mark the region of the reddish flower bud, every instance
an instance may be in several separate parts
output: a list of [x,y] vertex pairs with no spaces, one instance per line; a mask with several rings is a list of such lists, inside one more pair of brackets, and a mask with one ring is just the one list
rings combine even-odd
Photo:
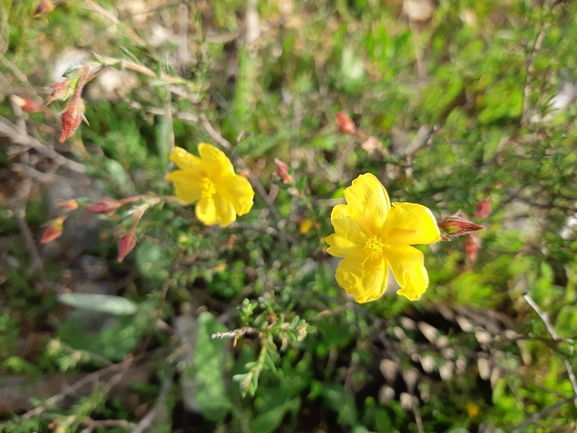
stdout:
[[477,208],[474,214],[475,217],[480,218],[487,218],[491,213],[492,208],[491,207],[491,203],[488,197],[486,197],[478,203]]
[[55,4],[50,0],[42,0],[39,4],[35,10],[34,15],[34,17],[37,17],[45,15],[51,12],[55,8]]
[[357,131],[356,127],[352,119],[345,113],[340,111],[336,113],[335,118],[337,124],[341,132],[354,135]]
[[52,102],[56,100],[63,100],[63,101],[67,100],[73,96],[75,89],[74,83],[72,79],[67,79],[67,80],[60,82],[52,84],[51,89],[51,93],[46,101],[46,105],[48,105]]
[[250,173],[249,171],[245,169],[241,169],[239,172],[239,175],[244,177],[245,178],[249,180],[251,179]]
[[366,151],[369,152],[373,151],[380,144],[377,139],[373,137],[370,137],[364,141],[361,145],[361,148]]
[[284,184],[288,184],[292,183],[292,177],[289,173],[289,168],[287,164],[280,160],[276,158],[274,160],[277,169],[277,173],[282,180]]
[[131,251],[135,247],[137,240],[133,230],[129,230],[128,232],[118,238],[117,242],[118,248],[118,263],[121,263],[124,259]]
[[46,227],[43,234],[41,239],[41,243],[47,243],[57,238],[62,234],[63,228],[63,223],[67,215],[63,215],[51,221]]
[[470,233],[465,239],[464,245],[466,254],[468,259],[470,263],[475,263],[476,261],[481,244],[481,240],[477,234]]
[[67,105],[65,110],[61,117],[62,132],[59,140],[61,144],[68,139],[77,129],[84,118],[85,106],[84,102],[79,95],[73,98]]
[[86,206],[86,210],[89,212],[101,214],[110,214],[116,211],[122,204],[122,203],[116,200],[109,199],[105,199],[93,205]]
[[485,229],[484,227],[469,221],[464,218],[455,215],[445,218],[439,222],[437,224],[442,233],[444,240],[449,240],[450,238],[459,236]]
[[29,112],[30,113],[34,113],[38,112],[43,111],[43,107],[37,102],[30,99],[25,98],[21,98],[21,97],[16,95],[12,95],[11,98],[12,102],[21,107],[23,111]]
[[78,208],[78,204],[75,199],[71,199],[58,205],[59,207],[64,209],[68,211],[76,210]]

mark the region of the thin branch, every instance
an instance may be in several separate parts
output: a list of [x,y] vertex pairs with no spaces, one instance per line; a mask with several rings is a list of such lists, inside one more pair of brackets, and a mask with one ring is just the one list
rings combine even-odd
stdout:
[[84,429],[82,433],[89,433],[96,428],[122,428],[127,430],[132,429],[137,425],[125,420],[112,420],[114,419],[106,420],[94,420],[90,418],[82,420],[82,424],[87,425],[87,429]]
[[[117,25],[120,25],[120,20],[113,14],[103,8],[92,0],[85,0],[86,5],[90,7],[93,10],[112,22]],[[130,38],[136,43],[143,46],[146,45],[145,41],[135,34],[134,31],[130,29],[126,29],[126,35]]]
[[537,421],[542,417],[551,413],[568,403],[572,400],[577,399],[577,394],[573,394],[572,396],[565,398],[567,399],[562,400],[551,406],[533,414],[533,415],[522,423],[517,426],[511,433],[520,433],[524,429]]
[[160,74],[145,66],[133,62],[120,59],[101,56],[98,56],[98,59],[103,66],[119,66],[124,69],[129,69],[152,78],[158,78],[167,83],[172,84],[183,85],[192,90],[196,90],[194,83],[191,82],[181,77],[175,77],[162,72]]
[[56,152],[29,135],[26,135],[19,132],[17,126],[8,120],[0,116],[0,134],[5,136],[14,143],[30,147],[37,151],[41,155],[51,159],[58,164],[69,169],[69,170],[80,173],[85,173],[86,169],[83,165],[67,158]]
[[28,271],[28,272],[33,273],[37,271],[43,272],[43,262],[41,258],[35,243],[32,233],[25,220],[26,212],[26,207],[24,203],[16,212],[16,216],[19,228],[21,233],[24,240],[25,246],[27,251],[30,256],[32,262]]
[[[544,324],[548,332],[554,340],[561,342],[563,341],[552,326],[546,313],[542,311],[535,301],[532,298],[529,294],[522,295],[526,301],[537,314],[541,320]],[[577,395],[577,381],[571,365],[568,359],[564,355],[560,355],[562,358],[567,372],[575,395]],[[574,403],[577,408],[577,398]]]
[[126,369],[131,365],[135,358],[130,357],[125,361],[97,371],[86,376],[47,400],[43,405],[29,411],[22,415],[19,419],[29,419],[43,413],[48,407],[53,406],[59,403],[68,396],[75,393],[84,386],[96,381],[102,376],[120,369]]
[[166,375],[162,384],[160,392],[154,406],[139,422],[132,430],[132,433],[142,433],[150,427],[151,427],[152,423],[157,416],[161,407],[161,406],[165,405],[165,401],[169,394],[173,384],[174,367],[170,367],[170,369]]
[[23,83],[29,92],[37,97],[37,94],[33,86],[29,82],[26,75],[13,63],[9,60],[0,52],[0,61],[4,66],[10,70],[19,81]]
[[536,53],[540,50],[544,36],[548,27],[546,24],[542,24],[531,53],[527,61],[527,69],[523,91],[523,100],[521,116],[521,124],[526,124],[528,119],[527,118],[529,107],[529,101],[531,89],[530,86],[531,77],[534,72],[534,60]]
[[44,173],[37,170],[27,165],[18,163],[11,164],[14,171],[20,172],[41,183],[45,184],[62,183],[72,185],[78,185],[78,180],[69,178],[62,176],[50,173]]
[[203,126],[212,139],[219,143],[223,148],[227,149],[231,149],[231,144],[214,129],[212,125],[204,114],[200,112],[199,118]]

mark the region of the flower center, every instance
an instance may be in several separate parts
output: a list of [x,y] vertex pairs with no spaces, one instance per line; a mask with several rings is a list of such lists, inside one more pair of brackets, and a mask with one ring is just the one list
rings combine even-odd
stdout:
[[216,188],[214,184],[211,180],[206,177],[205,177],[200,181],[201,187],[201,199],[210,198],[216,193]]
[[368,257],[372,260],[377,259],[383,256],[383,252],[388,247],[379,236],[374,235],[369,237],[365,243],[364,247],[365,253],[366,251]]

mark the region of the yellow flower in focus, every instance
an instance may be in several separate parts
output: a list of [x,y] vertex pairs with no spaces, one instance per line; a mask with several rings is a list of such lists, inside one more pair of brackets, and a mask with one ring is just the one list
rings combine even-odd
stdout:
[[401,288],[397,293],[406,297],[410,300],[417,300],[429,285],[428,275],[424,265],[424,257],[422,252],[411,246],[415,244],[431,244],[442,240],[435,219],[428,208],[417,204],[396,202],[391,204],[386,190],[373,174],[359,175],[343,193],[348,204],[335,205],[331,215],[331,220],[336,232],[325,239],[329,245],[327,252],[336,257],[343,257],[336,271],[336,279],[339,285],[354,296],[357,302],[364,303],[380,298],[386,289],[389,267]]
[[169,157],[180,169],[167,174],[167,179],[175,184],[175,195],[186,202],[197,202],[195,210],[197,218],[206,225],[219,224],[223,227],[228,225],[235,221],[237,215],[241,216],[249,212],[253,205],[254,191],[247,179],[235,173],[231,162],[222,151],[209,144],[201,143],[198,147],[200,157],[194,156],[182,148],[176,147]]

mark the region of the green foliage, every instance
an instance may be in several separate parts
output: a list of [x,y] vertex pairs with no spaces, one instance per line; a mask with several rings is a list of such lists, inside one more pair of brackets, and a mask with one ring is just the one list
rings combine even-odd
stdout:
[[[32,400],[38,411],[2,421],[1,432],[131,431],[152,412],[156,420],[153,429],[189,432],[180,412],[198,417],[199,430],[248,433],[330,431],[374,432],[501,431],[573,431],[577,412],[572,400],[576,391],[566,368],[576,369],[577,240],[566,219],[575,214],[576,108],[550,105],[574,94],[577,28],[575,3],[477,0],[439,1],[430,19],[411,21],[407,3],[366,1],[262,2],[223,0],[162,6],[147,14],[109,1],[100,5],[121,19],[117,25],[81,2],[64,2],[48,15],[33,20],[34,2],[9,2],[0,6],[0,114],[55,151],[84,164],[94,186],[80,208],[100,195],[120,199],[150,193],[159,197],[135,223],[135,212],[146,199],[126,202],[115,214],[102,216],[98,247],[106,271],[95,276],[85,271],[85,251],[75,257],[72,245],[40,248],[45,272],[34,272],[34,249],[20,219],[21,213],[35,240],[57,206],[47,191],[69,174],[57,161],[1,135],[0,156],[0,368],[3,376],[24,376],[30,384],[58,370],[68,375],[113,372],[91,388],[55,402],[40,394]],[[352,179],[367,171],[379,176],[393,200],[422,203],[439,219],[461,211],[486,229],[477,237],[422,247],[431,285],[420,301],[410,302],[389,290],[382,299],[365,305],[355,304],[334,281],[336,262],[327,256],[324,238],[332,232],[330,214]],[[237,170],[248,170],[259,185],[253,209],[228,228],[201,225],[193,209],[171,198],[172,186],[164,177],[174,167],[167,157],[175,144],[195,153],[200,141],[222,146]],[[87,121],[73,139],[57,146],[58,122],[44,112],[18,117],[9,96],[44,96],[54,61],[70,45],[95,53],[94,64],[136,75],[139,86],[107,97],[90,96],[98,78],[89,83],[85,92]],[[123,395],[113,389],[128,373],[115,369],[132,360],[148,372]],[[114,242],[134,225],[138,243],[122,264],[116,263]],[[340,132],[334,121],[336,111],[347,112],[360,132],[357,138]],[[275,173],[274,157],[288,163],[294,181],[284,185]],[[360,147],[367,135],[383,145],[370,153]],[[492,204],[487,216],[474,215],[483,198]],[[80,289],[100,284],[109,294],[80,293]],[[247,34],[257,29],[258,37],[247,46]],[[523,296],[529,296],[542,311],[531,308]],[[182,28],[183,8],[187,10],[188,27]],[[246,15],[258,14],[258,29]],[[72,187],[82,183],[77,177],[64,183]],[[179,37],[161,40],[162,30]],[[78,209],[68,222],[83,220]],[[311,221],[310,231],[302,230],[304,220]]]

